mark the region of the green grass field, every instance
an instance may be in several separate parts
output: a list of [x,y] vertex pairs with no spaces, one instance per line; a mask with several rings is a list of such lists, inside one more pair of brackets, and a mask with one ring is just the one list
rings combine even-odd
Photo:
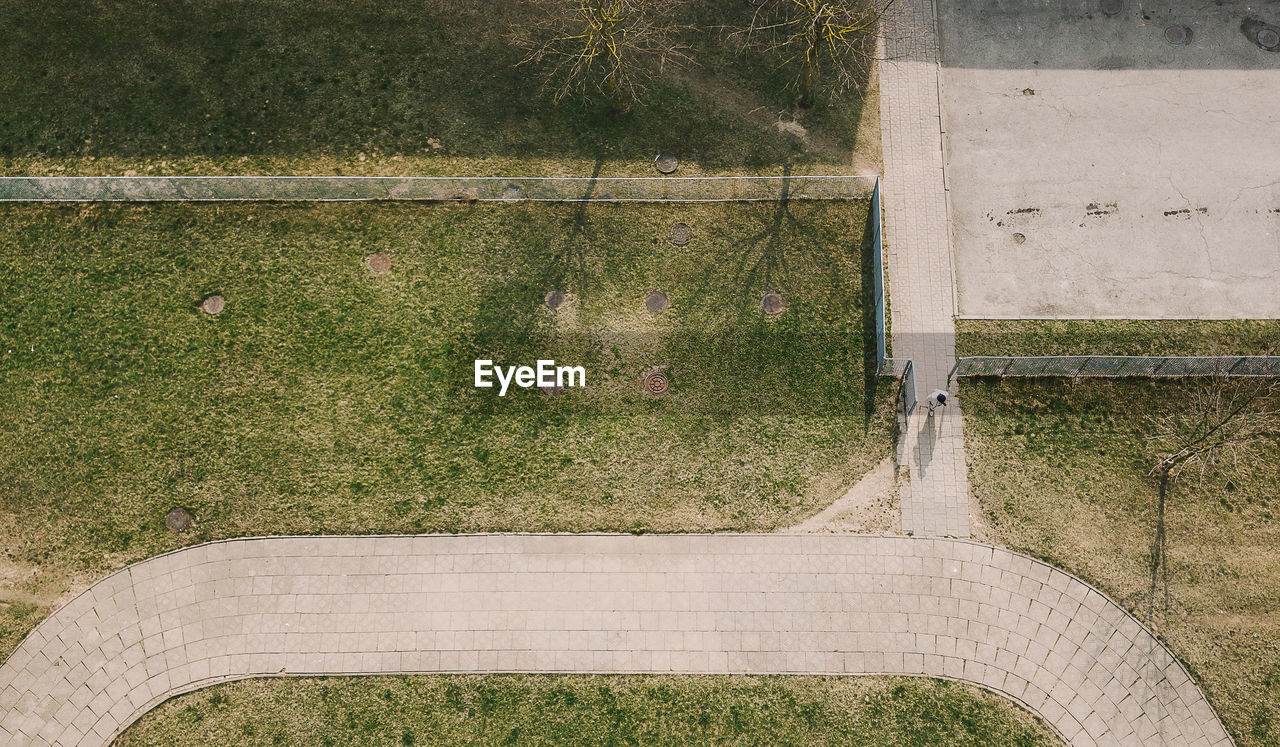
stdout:
[[961,320],[956,321],[957,353],[963,356],[990,355],[1166,355],[1170,356],[1219,355],[1280,355],[1280,320]]
[[122,736],[121,747],[198,745],[218,743],[340,745],[510,744],[637,745],[737,744],[801,745],[824,744],[885,745],[1053,745],[1062,743],[1038,720],[1003,699],[976,688],[937,680],[887,678],[500,675],[258,680],[219,686],[176,698],[149,713]]
[[[316,0],[162,0],[146,3],[71,2],[2,4],[0,11],[0,97],[6,104],[0,123],[0,174],[286,173],[531,175],[654,174],[650,161],[661,150],[683,157],[681,174],[879,171],[878,107],[873,84],[864,77],[859,90],[835,91],[821,81],[817,106],[799,113],[790,83],[796,72],[780,54],[739,54],[718,28],[747,22],[753,9],[748,4],[694,3],[674,22],[710,30],[682,35],[699,63],[684,70],[670,70],[652,83],[628,116],[614,116],[606,102],[570,100],[553,106],[540,69],[515,66],[526,54],[509,37],[527,27],[535,11],[518,0],[466,4],[441,0]],[[777,124],[800,116],[800,132],[782,132]]]
[[1147,622],[1188,665],[1231,732],[1242,745],[1280,744],[1280,533],[1280,433],[1263,442],[1235,469],[1184,476],[1175,486],[1168,505],[1169,607],[1163,609],[1163,590],[1157,589],[1157,608],[1152,609],[1150,579],[1151,548],[1156,524],[1157,485],[1147,475],[1158,458],[1147,419],[1189,404],[1192,385],[1173,382],[1042,380],[966,380],[962,386],[971,485],[994,541],[1034,555],[1089,580]]
[[[864,202],[645,206],[434,205],[9,207],[1,209],[7,228],[0,241],[0,429],[0,542],[6,549],[7,610],[3,651],[32,620],[28,604],[47,606],[67,584],[185,544],[241,535],[514,531],[654,531],[771,530],[797,521],[827,505],[890,452],[892,436],[891,387],[868,376],[862,281]],[[549,396],[536,388],[498,393],[473,387],[473,361],[481,357],[514,366],[548,358],[587,369],[587,387]],[[166,529],[163,517],[173,505],[190,509],[196,525],[179,536]],[[667,372],[672,390],[659,399],[642,392],[643,377],[657,367]],[[364,265],[365,255],[384,251],[393,256],[392,272],[375,278]],[[682,249],[666,240],[673,221],[688,222],[695,237]],[[762,313],[765,292],[780,291],[788,307],[776,317]],[[203,314],[200,301],[216,291],[227,299],[220,316]],[[643,301],[655,289],[671,299],[666,313],[651,314]],[[567,304],[552,313],[542,301],[552,288],[567,293]]]

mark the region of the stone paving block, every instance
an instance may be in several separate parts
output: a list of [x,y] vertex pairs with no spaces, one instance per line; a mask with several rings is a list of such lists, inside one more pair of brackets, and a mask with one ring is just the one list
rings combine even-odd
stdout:
[[[201,548],[200,559],[216,554],[229,584],[257,602],[185,606],[178,627],[159,627],[155,604],[131,621],[114,612],[97,648],[71,647],[78,658],[56,667],[43,649],[63,643],[41,633],[44,628],[93,630],[107,622],[82,605],[62,609],[30,636],[0,670],[0,741],[49,741],[65,732],[102,744],[159,700],[204,684],[243,676],[280,674],[463,671],[877,673],[927,674],[971,681],[1027,704],[1061,733],[1087,744],[1106,734],[1134,741],[1154,729],[1166,743],[1227,743],[1222,726],[1177,661],[1127,615],[1104,605],[1078,641],[1056,633],[1007,606],[1057,620],[1051,597],[993,594],[994,580],[1016,589],[1031,581],[1069,592],[1076,580],[1034,570],[1038,565],[998,548],[944,539],[831,536],[816,545],[805,536],[522,536],[390,538],[412,558],[431,558],[432,587],[455,590],[404,595],[396,590],[420,584],[420,564],[380,551],[361,559],[351,548],[379,548],[370,538],[271,538],[218,543]],[[199,574],[183,566],[183,550],[163,557],[163,572],[148,570],[149,560],[112,579],[133,579],[137,596],[174,597],[161,583],[183,584]],[[380,584],[347,582],[366,567],[379,572]],[[15,664],[36,668],[35,677],[15,677]],[[219,614],[211,620],[191,620],[193,611]],[[87,596],[109,605],[116,592]],[[599,588],[635,588],[635,592],[593,592]],[[291,582],[280,578],[290,567],[299,575]],[[549,591],[529,593],[535,582]]]

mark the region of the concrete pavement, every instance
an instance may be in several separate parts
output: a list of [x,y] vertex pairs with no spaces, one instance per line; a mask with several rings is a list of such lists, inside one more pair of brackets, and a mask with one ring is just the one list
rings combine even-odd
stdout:
[[[885,175],[883,185],[893,358],[913,360],[918,389],[923,400],[933,389],[948,389],[947,376],[955,359],[954,318],[956,313],[941,126],[936,25],[930,0],[899,0],[890,7],[882,30],[880,76]],[[899,441],[898,464],[910,472],[901,494],[902,530],[918,535],[965,537],[971,536],[968,475],[959,398],[954,391],[948,406],[935,419],[925,418],[920,410],[910,419]]]
[[104,745],[141,715],[168,697],[212,684],[255,676],[451,672],[532,672],[876,674],[930,675],[974,683],[1011,698],[1037,714],[1072,744],[1229,744],[1229,738],[1205,698],[1178,662],[1146,629],[1112,601],[1074,577],[1005,549],[960,540],[842,535],[477,535],[463,536],[257,538],[210,543],[143,561],[99,581],[37,627],[0,669],[0,742],[11,744]]

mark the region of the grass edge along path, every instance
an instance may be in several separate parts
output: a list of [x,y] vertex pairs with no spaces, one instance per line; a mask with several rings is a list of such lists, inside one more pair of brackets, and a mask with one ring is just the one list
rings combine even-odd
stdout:
[[764,744],[1057,745],[1062,742],[1037,718],[1005,699],[971,685],[924,678],[864,677],[642,675],[429,675],[250,680],[216,686],[167,701],[130,727],[117,742],[122,747],[199,744],[231,741],[268,745],[275,740],[321,744],[675,744],[708,743]]
[[957,319],[956,324],[957,356],[1133,355],[1138,356],[1280,355],[1280,320],[991,320]]

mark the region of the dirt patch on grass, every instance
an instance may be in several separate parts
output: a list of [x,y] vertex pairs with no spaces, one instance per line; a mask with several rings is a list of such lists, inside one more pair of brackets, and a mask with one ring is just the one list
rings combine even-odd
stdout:
[[832,504],[807,520],[783,531],[801,533],[900,533],[901,509],[894,460],[889,458],[882,461]]
[[392,263],[391,257],[389,253],[379,252],[366,257],[365,263],[372,275],[377,276],[384,275],[390,271]]

